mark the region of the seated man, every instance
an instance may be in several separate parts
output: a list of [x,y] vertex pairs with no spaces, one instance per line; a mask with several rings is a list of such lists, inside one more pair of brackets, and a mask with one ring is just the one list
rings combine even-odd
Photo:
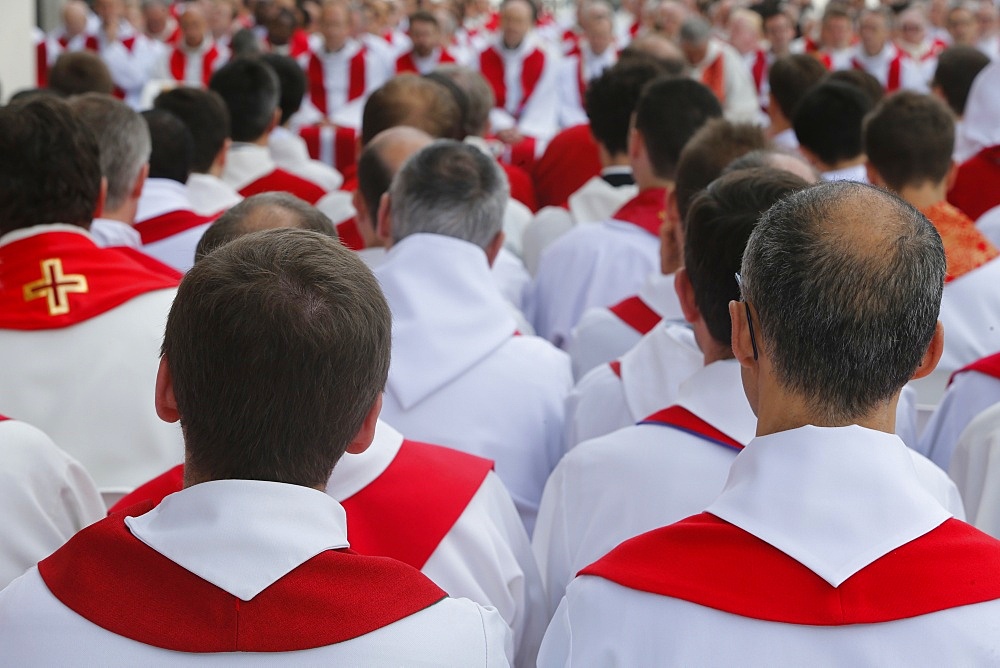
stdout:
[[397,74],[408,72],[423,74],[428,74],[442,64],[455,63],[456,59],[449,49],[442,45],[442,32],[439,20],[432,12],[421,10],[410,15],[408,34],[412,42],[412,48],[398,57],[395,63],[395,70]]
[[155,76],[161,79],[173,80],[179,84],[200,87],[207,86],[212,76],[230,57],[229,49],[215,42],[208,30],[207,18],[201,5],[197,3],[185,4],[184,10],[178,19],[180,34],[179,39],[172,44],[168,43],[161,56]]
[[408,158],[394,179],[379,212],[379,232],[391,245],[376,272],[394,314],[393,359],[381,417],[411,438],[437,443],[495,460],[497,473],[507,486],[530,533],[545,480],[562,453],[563,403],[572,383],[569,358],[538,337],[519,335],[514,319],[489,270],[503,243],[501,224],[508,188],[495,161],[473,146],[442,139]]
[[[185,488],[154,508],[142,503],[91,526],[0,594],[0,642],[8,659],[19,664],[44,655],[53,662],[98,663],[112,657],[125,664],[238,660],[231,653],[267,653],[267,662],[406,663],[464,666],[504,665],[509,634],[498,613],[464,599],[453,599],[409,565],[350,551],[344,507],[323,491],[334,465],[347,452],[362,453],[372,442],[389,364],[390,312],[369,269],[335,240],[306,230],[267,230],[234,241],[198,262],[183,282],[168,319],[154,397],[161,419],[185,423]],[[78,577],[84,563],[88,578]]]

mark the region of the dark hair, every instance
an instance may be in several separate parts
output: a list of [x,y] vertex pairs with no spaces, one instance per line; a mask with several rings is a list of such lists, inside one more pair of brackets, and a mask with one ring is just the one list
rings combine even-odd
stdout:
[[864,117],[873,107],[872,101],[856,87],[841,82],[824,81],[810,89],[798,104],[794,113],[793,128],[801,145],[816,155],[823,163],[832,166],[844,160],[852,159],[862,154],[861,128]]
[[424,10],[417,10],[409,16],[409,24],[411,25],[415,22],[421,22],[433,24],[435,27],[440,28],[440,23],[436,16],[432,12]]
[[190,176],[194,150],[194,141],[188,127],[177,117],[165,109],[152,109],[141,113],[149,129],[152,148],[149,160],[149,177],[169,179],[184,184]]
[[368,145],[362,150],[357,163],[357,174],[358,190],[365,203],[372,220],[376,218],[382,195],[388,191],[392,181],[393,175],[389,166],[385,162],[377,145]]
[[425,77],[439,83],[450,80],[456,87],[450,89],[458,106],[461,119],[461,138],[468,136],[482,136],[486,131],[490,111],[496,102],[491,87],[479,72],[464,66],[445,64],[438,67],[431,73]]
[[278,77],[280,89],[279,107],[281,111],[280,125],[284,125],[292,115],[296,113],[299,109],[307,89],[307,81],[305,73],[295,60],[287,56],[271,53],[262,55],[261,59],[274,70]]
[[943,51],[938,57],[937,67],[934,74],[932,85],[939,87],[948,105],[956,115],[960,117],[964,114],[966,103],[972,83],[981,70],[991,62],[988,56],[975,47],[967,46],[952,46]]
[[889,187],[897,192],[906,186],[918,186],[928,182],[938,184],[945,180],[951,167],[955,133],[955,126],[950,112],[943,102],[930,96],[902,90],[882,101],[864,121],[864,147],[868,159]]
[[630,121],[644,87],[651,81],[665,72],[650,58],[634,58],[617,64],[606,70],[588,85],[585,96],[585,105],[590,124],[590,129],[596,141],[600,144],[613,156],[627,153]]
[[195,253],[195,262],[217,248],[235,239],[250,233],[267,229],[286,228],[294,228],[314,231],[337,239],[336,229],[328,217],[320,211],[294,195],[282,192],[268,192],[254,195],[243,200],[226,211],[205,230],[197,245]]
[[817,59],[805,54],[793,54],[777,58],[769,69],[768,78],[770,90],[778,107],[787,119],[791,119],[797,104],[809,89],[820,81],[827,75],[827,71]]
[[779,384],[807,399],[812,407],[835,425],[856,420],[890,400],[915,373],[933,336],[938,318],[945,273],[945,257],[941,240],[933,225],[916,209],[885,190],[857,182],[839,181],[818,184],[782,199],[763,215],[747,243],[741,270],[744,297],[757,311],[757,343],[767,352]]
[[746,243],[760,216],[780,199],[809,185],[806,181],[788,172],[768,167],[731,172],[715,180],[694,198],[688,215],[684,246],[685,267],[691,282],[696,303],[712,337],[723,345],[731,342],[731,322],[728,308],[729,302],[741,298],[734,274],[739,271]]
[[635,127],[642,135],[654,171],[659,178],[672,180],[675,176],[677,164],[681,151],[689,139],[708,119],[722,116],[722,110],[717,98],[706,86],[693,80],[668,77],[655,80],[647,85],[636,107]]
[[278,104],[280,89],[280,83],[273,69],[258,58],[246,58],[242,57],[232,60],[215,72],[210,81],[209,87],[221,96],[229,112],[232,140],[239,142],[254,142],[267,132]]
[[710,119],[688,142],[680,155],[676,175],[675,191],[678,209],[682,222],[686,219],[690,204],[695,195],[718,177],[729,163],[748,152],[769,147],[769,143],[760,126],[752,123],[733,123],[722,118]]
[[461,123],[459,108],[452,94],[441,84],[411,73],[396,75],[370,96],[364,105],[361,134],[362,147],[383,130],[404,125],[421,129],[436,138],[453,137],[460,127]]
[[390,312],[375,278],[359,258],[333,238],[299,229],[278,229],[253,233],[236,239],[199,260],[183,279],[167,320],[163,349],[172,377],[186,448],[186,465],[200,479],[237,479],[264,480],[314,487],[323,486],[382,391],[388,374],[391,339]]
[[183,121],[190,132],[194,142],[194,150],[192,162],[192,171],[198,173],[207,173],[230,135],[228,110],[221,96],[213,90],[203,90],[191,87],[180,87],[162,93],[154,100],[154,108],[167,110]]
[[0,107],[0,233],[40,224],[60,222],[89,228],[99,198],[102,174],[98,144],[92,132],[73,112],[67,104],[48,96]]
[[53,90],[63,95],[68,96],[92,92],[105,94],[109,95],[113,93],[114,86],[109,69],[103,60],[94,53],[87,51],[80,51],[61,54],[49,72],[48,87]]
[[873,75],[866,71],[858,69],[852,68],[851,69],[841,70],[830,73],[827,78],[827,81],[844,83],[851,86],[855,87],[867,96],[873,105],[882,100],[885,95],[885,90],[881,83]]

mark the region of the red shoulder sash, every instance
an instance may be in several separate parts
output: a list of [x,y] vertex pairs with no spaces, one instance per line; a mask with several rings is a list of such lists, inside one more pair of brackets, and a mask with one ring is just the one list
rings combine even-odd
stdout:
[[640,192],[612,215],[613,219],[634,224],[655,236],[659,235],[660,227],[666,219],[666,191],[662,188],[650,188]]
[[651,308],[638,296],[632,296],[608,308],[610,311],[627,325],[639,333],[644,335],[650,331],[662,320],[661,316]]
[[978,360],[954,372],[949,379],[949,386],[954,379],[959,374],[970,371],[974,371],[1000,379],[1000,352],[994,354]]
[[154,243],[214,220],[214,216],[203,216],[189,210],[175,210],[146,220],[135,224],[135,228],[139,233],[144,245]]
[[744,445],[738,441],[728,436],[686,409],[680,406],[673,406],[662,410],[642,420],[638,424],[654,424],[669,427],[691,434],[709,442],[739,451],[744,450]]
[[315,204],[326,193],[320,186],[292,174],[282,169],[278,168],[238,190],[240,194],[246,197],[265,192],[287,192],[300,198],[310,204]]
[[328,116],[328,108],[324,74],[322,63],[316,54],[310,53],[306,70],[309,83],[309,95],[312,103],[324,116]]
[[151,502],[154,507],[167,496],[183,489],[184,464],[180,464],[145,483],[123,497],[111,507],[108,514],[112,515],[143,503]]
[[1,414],[0,415],[0,422],[9,420],[10,418],[7,417]]
[[362,636],[423,610],[446,597],[446,593],[409,566],[386,558],[361,556],[349,550],[326,551],[300,565],[252,599],[245,602],[188,571],[133,537],[124,523],[124,514],[115,514],[76,534],[65,546],[39,564],[39,572],[49,590],[68,608],[108,631],[148,645],[182,652],[283,652],[322,647]]
[[72,232],[50,232],[31,236],[0,247],[0,329],[38,330],[68,327],[105,313],[133,298],[151,291],[177,287],[179,274],[156,269],[151,265],[138,259],[135,252],[116,248],[99,248],[88,238]]
[[412,56],[412,52],[407,52],[398,58],[396,62],[396,70],[397,74],[409,72],[415,73],[418,71]]
[[351,59],[349,67],[348,101],[352,101],[364,95],[366,88],[366,49],[363,45],[356,55]]
[[492,88],[495,98],[495,103],[498,108],[505,108],[506,104],[506,86],[504,80],[504,67],[502,59],[493,46],[484,50],[480,56],[480,72]]
[[1000,542],[966,524],[952,518],[928,533],[883,556],[835,588],[800,563],[755,536],[706,512],[628,540],[578,574],[598,576],[632,589],[668,596],[749,618],[793,624],[832,626],[892,621],[1000,598]]
[[337,234],[342,244],[346,247],[352,250],[357,251],[364,249],[366,245],[365,241],[358,228],[356,217],[352,217],[336,225]]
[[719,101],[720,105],[725,104],[726,93],[725,84],[725,67],[724,58],[721,51],[712,63],[705,67],[701,75],[701,82],[713,92]]

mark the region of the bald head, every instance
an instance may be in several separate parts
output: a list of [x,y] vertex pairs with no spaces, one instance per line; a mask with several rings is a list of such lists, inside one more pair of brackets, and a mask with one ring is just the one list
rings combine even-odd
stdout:
[[621,59],[625,60],[631,57],[639,57],[650,58],[662,66],[668,74],[683,75],[688,67],[684,54],[678,46],[670,39],[661,34],[655,33],[650,33],[636,38],[623,50]]
[[200,46],[204,40],[208,26],[206,15],[200,5],[196,3],[188,3],[185,8],[178,21],[186,45],[191,48],[196,48]]
[[406,126],[398,126],[379,133],[366,145],[359,158],[357,171],[358,185],[354,200],[358,224],[363,236],[367,237],[369,233],[374,237],[374,222],[377,215],[381,198],[388,190],[393,178],[407,159],[429,144],[433,142],[433,137],[424,131]]
[[87,26],[88,10],[87,5],[81,0],[71,0],[63,7],[62,16],[65,32],[65,36],[70,39],[84,32]]
[[723,170],[724,174],[746,169],[769,167],[788,172],[812,184],[819,182],[820,178],[818,173],[806,160],[799,156],[779,149],[767,148],[752,151],[738,158],[732,162]]

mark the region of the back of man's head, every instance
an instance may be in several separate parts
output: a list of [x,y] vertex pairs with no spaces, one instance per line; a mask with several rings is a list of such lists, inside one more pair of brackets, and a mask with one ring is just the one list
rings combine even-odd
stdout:
[[358,191],[362,198],[368,223],[372,224],[378,213],[381,198],[388,191],[394,177],[406,159],[432,142],[433,138],[423,131],[407,126],[398,126],[384,131],[371,140],[364,148],[358,160],[357,171]]
[[61,223],[89,227],[100,197],[101,179],[100,151],[92,131],[77,117],[66,103],[52,97],[41,97],[22,103],[10,104],[0,109],[0,191],[0,234],[40,224]]
[[864,121],[864,147],[868,159],[887,187],[899,193],[906,186],[917,187],[927,184],[938,185],[945,181],[951,168],[955,133],[953,119],[947,107],[936,98],[911,92],[900,92],[882,101]]
[[610,156],[626,155],[628,150],[628,138],[630,122],[643,89],[651,81],[666,72],[651,58],[633,58],[618,63],[605,71],[588,85],[585,97],[585,104],[592,134],[597,142],[604,147]]
[[793,127],[801,146],[810,152],[831,169],[840,163],[858,158],[863,153],[862,138],[862,120],[874,105],[871,99],[857,88],[841,82],[825,81],[811,88],[801,99],[794,112]]
[[271,67],[278,77],[280,90],[279,107],[281,111],[279,125],[285,125],[288,121],[299,109],[307,89],[307,80],[304,72],[295,60],[288,56],[271,53],[261,55],[261,60]]
[[411,73],[396,75],[370,96],[366,102],[363,113],[361,136],[361,145],[365,145],[379,133],[389,128],[404,125],[418,128],[437,138],[455,138],[461,125],[460,112],[454,97],[443,85]]
[[106,95],[91,93],[70,99],[70,104],[77,115],[91,130],[97,139],[100,150],[100,162],[103,174],[107,181],[107,193],[104,209],[114,211],[123,206],[133,193],[136,182],[151,153],[151,141],[148,128],[142,117],[124,103]]
[[110,95],[114,90],[114,84],[108,67],[100,57],[91,51],[66,52],[60,55],[50,70],[48,78],[48,87],[64,95],[69,96],[92,92]]
[[669,180],[675,179],[678,160],[683,147],[704,123],[710,119],[722,116],[722,109],[715,95],[704,84],[688,79],[662,78],[648,84],[637,105],[634,126],[641,133],[653,170],[658,178]]
[[407,160],[394,179],[390,188],[392,235],[395,243],[412,234],[421,233],[439,234],[465,240],[486,250],[501,231],[504,211],[510,193],[505,176],[496,161],[473,146],[450,140],[439,140],[421,150]]
[[193,158],[194,142],[190,131],[183,121],[167,110],[161,109],[151,109],[142,113],[150,134],[152,149],[149,160],[149,178],[160,178],[185,183],[190,175]]
[[271,129],[280,96],[280,85],[277,75],[267,64],[256,58],[236,58],[219,69],[211,78],[209,87],[221,96],[229,112],[232,139],[237,142],[255,142],[261,138]]
[[803,54],[793,54],[777,58],[769,69],[768,76],[770,91],[779,110],[789,120],[793,118],[795,107],[808,90],[826,76],[827,71],[817,59],[809,55]]
[[806,400],[814,413],[832,425],[851,423],[886,405],[917,370],[935,332],[945,275],[945,259],[941,239],[931,223],[912,206],[884,190],[852,181],[822,183],[783,199],[765,213],[749,239],[742,265],[743,298],[756,310],[757,345],[765,351],[779,385]]
[[154,100],[154,108],[169,111],[184,122],[190,132],[194,142],[192,169],[193,173],[208,173],[230,135],[229,114],[227,107],[219,94],[210,90],[203,90],[191,87],[179,87],[161,94]]
[[728,303],[741,297],[733,274],[739,271],[746,243],[761,214],[782,198],[809,185],[806,181],[786,171],[766,167],[729,173],[714,181],[697,195],[691,205],[684,242],[684,266],[690,280],[698,309],[713,339],[724,346],[731,342],[731,322]]
[[689,207],[696,194],[717,178],[732,161],[751,151],[767,148],[769,144],[760,126],[750,123],[736,123],[719,118],[710,120],[694,134],[682,151],[678,162],[675,191],[678,210],[682,222],[685,221]]
[[331,220],[319,210],[291,194],[280,192],[268,192],[259,194],[246,198],[226,211],[207,228],[198,243],[195,253],[196,262],[219,247],[237,238],[251,233],[269,229],[292,228],[313,231],[337,239],[336,230]]
[[682,51],[672,40],[663,35],[656,33],[649,33],[635,37],[621,52],[619,62],[635,59],[651,59],[664,69],[664,73],[676,76],[685,75],[689,67]]
[[963,116],[970,89],[975,78],[990,62],[990,58],[977,48],[969,46],[951,46],[940,54],[931,86],[938,90],[957,117]]
[[465,105],[458,104],[462,113],[461,131],[463,138],[469,136],[484,136],[488,129],[489,112],[495,105],[495,99],[492,89],[481,74],[473,69],[457,65],[440,65],[432,74],[438,79],[449,79],[465,97]]
[[391,338],[390,312],[377,282],[359,258],[335,239],[311,231],[284,228],[253,233],[228,243],[198,261],[182,281],[168,318],[163,347],[186,444],[187,480],[250,479],[319,487],[325,486],[333,466],[359,431],[384,388],[388,372]]

